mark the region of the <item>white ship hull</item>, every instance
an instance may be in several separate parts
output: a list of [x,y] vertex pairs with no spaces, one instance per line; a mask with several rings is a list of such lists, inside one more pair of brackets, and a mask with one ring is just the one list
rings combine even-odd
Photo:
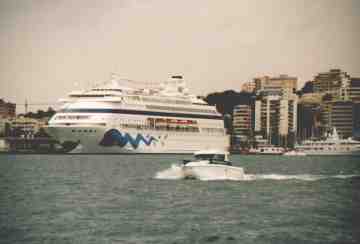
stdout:
[[301,152],[307,153],[305,154],[308,155],[313,156],[330,155],[334,156],[339,155],[360,155],[360,150],[340,151],[342,150],[333,151],[323,150],[301,150],[300,148]]
[[[143,130],[112,128],[98,127],[48,127],[47,130],[52,136],[62,144],[65,142],[71,142],[75,144],[69,148],[65,148],[65,152],[69,153],[100,154],[136,154],[147,153],[191,154],[196,151],[214,148],[222,150],[228,150],[229,140],[228,135],[221,136],[201,135],[197,133],[193,133],[187,132],[181,133],[161,131]],[[114,132],[110,139],[111,142],[107,144],[102,143],[107,132]],[[120,141],[117,142],[116,135],[120,135]],[[137,142],[136,138],[141,138]],[[133,139],[133,143],[129,142]]]

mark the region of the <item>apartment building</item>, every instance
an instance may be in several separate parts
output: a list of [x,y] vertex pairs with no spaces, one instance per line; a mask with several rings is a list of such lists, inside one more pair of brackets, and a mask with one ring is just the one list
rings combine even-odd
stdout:
[[282,91],[283,93],[287,93],[292,94],[295,90],[296,92],[298,79],[299,78],[290,76],[284,74],[282,75],[273,77],[267,76],[260,77],[254,78],[255,88],[255,92],[258,94],[262,92],[263,91]]
[[233,130],[232,141],[233,146],[239,148],[241,143],[244,142],[248,141],[252,135],[252,112],[251,105],[243,104],[234,107],[233,116]]
[[321,112],[320,116],[322,129],[322,134],[326,134],[324,133],[328,131],[335,127],[340,137],[345,138],[352,137],[354,130],[356,126],[354,122],[356,123],[355,111],[357,104],[351,101],[344,101],[338,100],[340,101],[332,101],[324,102],[321,106]]
[[255,103],[255,133],[263,135],[270,143],[280,145],[287,145],[288,143],[289,136],[294,135],[297,129],[297,95],[295,94],[284,93],[281,91],[267,91],[265,92],[261,92],[257,99]]
[[12,118],[16,116],[16,104],[11,103],[7,102],[6,102],[2,99],[0,99],[0,118]]

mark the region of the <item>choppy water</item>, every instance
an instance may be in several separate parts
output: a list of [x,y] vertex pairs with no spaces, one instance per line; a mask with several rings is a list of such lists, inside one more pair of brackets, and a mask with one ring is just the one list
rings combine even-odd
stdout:
[[176,172],[171,171],[172,164],[183,159],[183,156],[159,155],[72,155],[0,155],[0,243],[192,243],[360,243],[360,158],[352,157],[291,157],[269,156],[231,156],[235,166],[242,166],[249,178],[241,181],[218,181],[176,180]]

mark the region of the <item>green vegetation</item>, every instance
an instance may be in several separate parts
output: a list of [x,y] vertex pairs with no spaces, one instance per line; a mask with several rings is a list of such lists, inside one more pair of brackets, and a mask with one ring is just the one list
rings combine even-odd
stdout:
[[56,112],[53,108],[49,107],[47,111],[39,110],[35,113],[33,112],[29,112],[25,114],[19,114],[19,116],[24,116],[25,118],[40,119],[49,118],[53,116]]
[[233,90],[227,90],[223,92],[217,92],[208,94],[205,99],[206,102],[210,105],[216,105],[216,107],[219,113],[224,114],[222,115],[228,114],[232,115],[233,114],[233,110],[236,105],[243,104],[251,104],[254,99],[255,99],[255,94],[253,93],[241,92],[236,92]]

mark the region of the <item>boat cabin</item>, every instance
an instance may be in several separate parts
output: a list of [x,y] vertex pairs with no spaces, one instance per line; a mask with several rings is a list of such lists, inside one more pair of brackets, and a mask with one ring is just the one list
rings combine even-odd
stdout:
[[208,160],[210,163],[223,164],[229,165],[231,164],[229,160],[229,153],[224,151],[212,150],[205,150],[203,151],[199,151],[194,153],[195,160],[200,161],[204,160]]

